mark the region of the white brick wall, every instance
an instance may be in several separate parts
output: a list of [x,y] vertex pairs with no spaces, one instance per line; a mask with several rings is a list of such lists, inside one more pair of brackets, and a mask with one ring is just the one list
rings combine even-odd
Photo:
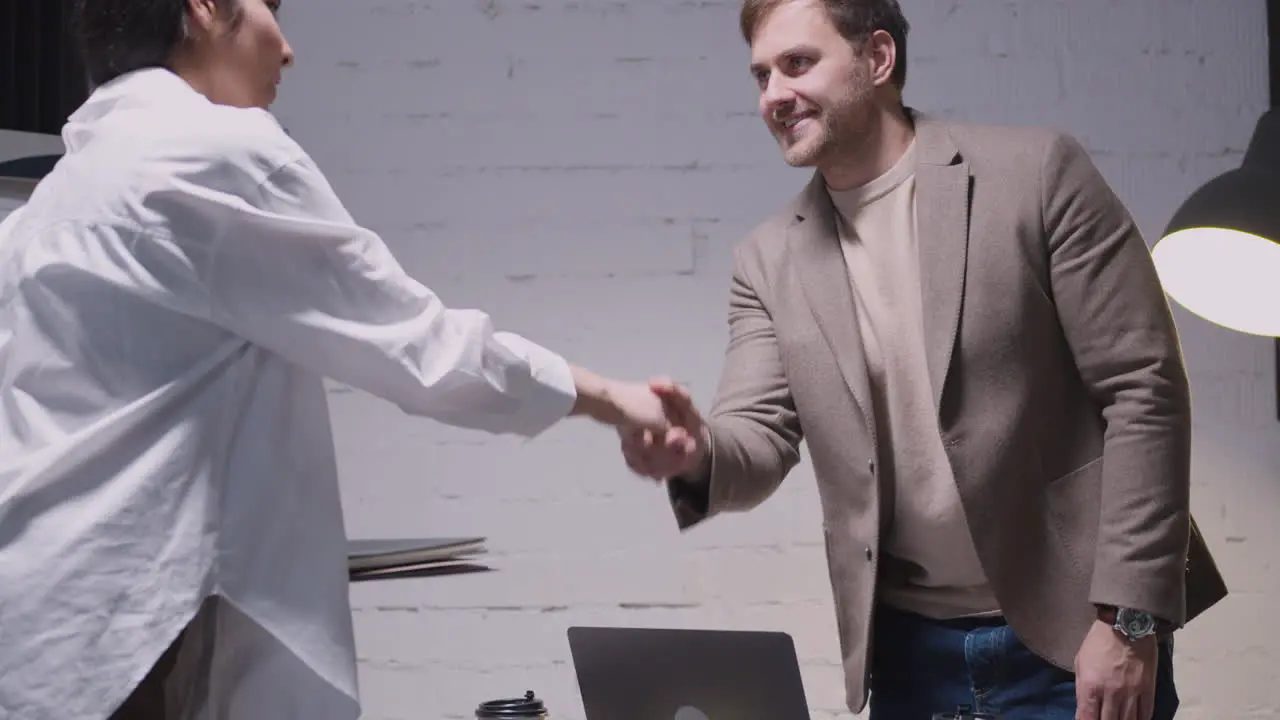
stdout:
[[[440,0],[311,0],[286,4],[283,21],[299,55],[278,107],[282,119],[316,157],[357,218],[382,232],[410,270],[455,305],[483,307],[498,321],[605,373],[638,378],[670,372],[708,403],[723,353],[729,250],[743,232],[794,192],[809,175],[785,167],[754,113],[755,97],[736,27],[737,0]],[[781,629],[796,638],[814,718],[846,717],[814,488],[807,465],[796,471],[776,497],[755,512],[679,537],[659,490],[627,475],[609,432],[572,422],[531,443],[491,438],[408,418],[381,401],[337,387],[332,398],[351,535],[474,534],[489,535],[499,572],[458,578],[361,584],[353,589],[366,716],[372,720],[468,719],[477,702],[535,689],[561,720],[582,717],[564,631],[571,623]],[[1267,96],[1264,0],[905,0],[912,24],[908,101],[923,109],[966,119],[1055,125],[1080,136],[1152,240],[1179,201],[1197,184],[1237,163]],[[1230,333],[1178,311],[1196,394],[1196,474],[1193,504],[1235,594],[1180,637],[1177,666],[1186,719],[1273,718],[1280,714],[1274,614],[1280,583],[1269,557],[1280,542],[1280,447],[1270,344]]]

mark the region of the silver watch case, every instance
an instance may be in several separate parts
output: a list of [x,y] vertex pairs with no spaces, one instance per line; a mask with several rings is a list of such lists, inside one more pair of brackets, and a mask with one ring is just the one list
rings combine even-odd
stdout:
[[1156,621],[1152,615],[1144,611],[1127,608],[1117,608],[1114,629],[1132,642],[1156,633]]

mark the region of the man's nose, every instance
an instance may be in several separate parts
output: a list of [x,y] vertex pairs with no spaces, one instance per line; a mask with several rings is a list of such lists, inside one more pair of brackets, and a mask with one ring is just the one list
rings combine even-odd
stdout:
[[785,80],[774,75],[769,80],[762,94],[762,101],[767,109],[771,112],[783,110],[794,103],[795,95]]

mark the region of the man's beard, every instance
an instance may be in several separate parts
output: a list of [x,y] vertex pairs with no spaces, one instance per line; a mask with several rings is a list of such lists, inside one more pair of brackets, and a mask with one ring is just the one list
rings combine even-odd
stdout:
[[783,146],[783,151],[784,162],[793,167],[804,167],[813,166],[825,156],[829,154],[835,138],[830,115],[825,112],[810,121],[818,126],[807,130],[805,136],[789,146]]
[[856,150],[869,119],[873,90],[868,78],[856,77],[851,80],[852,90],[832,106],[823,109],[811,120],[817,127],[807,129],[804,137],[790,146],[782,145],[784,161],[793,167],[809,167],[818,165]]

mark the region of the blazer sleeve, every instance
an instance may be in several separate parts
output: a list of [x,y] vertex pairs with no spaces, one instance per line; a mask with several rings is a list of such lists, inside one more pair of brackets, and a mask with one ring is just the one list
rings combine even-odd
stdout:
[[[568,415],[577,393],[567,363],[560,356],[515,334],[496,331],[488,315],[478,310],[448,308],[435,293],[407,274],[378,235],[354,222],[314,162],[304,154],[264,175],[266,179],[232,191],[178,182],[149,201],[176,222],[173,243],[199,246],[200,252],[179,253],[194,265],[205,291],[208,319],[233,334],[316,373],[383,398],[410,413],[459,427],[531,437]],[[224,175],[244,170],[238,166],[220,168]]]
[[768,499],[799,460],[802,431],[787,382],[771,318],[755,288],[751,268],[755,266],[744,258],[744,245],[735,250],[728,319],[730,336],[716,396],[706,420],[711,438],[709,472],[701,478],[671,478],[666,485],[680,529],[687,529],[719,512],[748,510]]
[[1081,376],[1099,406],[1105,423],[1100,518],[1091,589],[1092,603],[1144,610],[1178,627],[1185,622],[1185,572],[1190,526],[1189,506],[1191,437],[1190,390],[1174,321],[1148,249],[1132,218],[1078,143],[1070,136],[1056,135],[1047,148],[1041,170],[1043,223],[1048,245],[1051,287],[1063,330]]

